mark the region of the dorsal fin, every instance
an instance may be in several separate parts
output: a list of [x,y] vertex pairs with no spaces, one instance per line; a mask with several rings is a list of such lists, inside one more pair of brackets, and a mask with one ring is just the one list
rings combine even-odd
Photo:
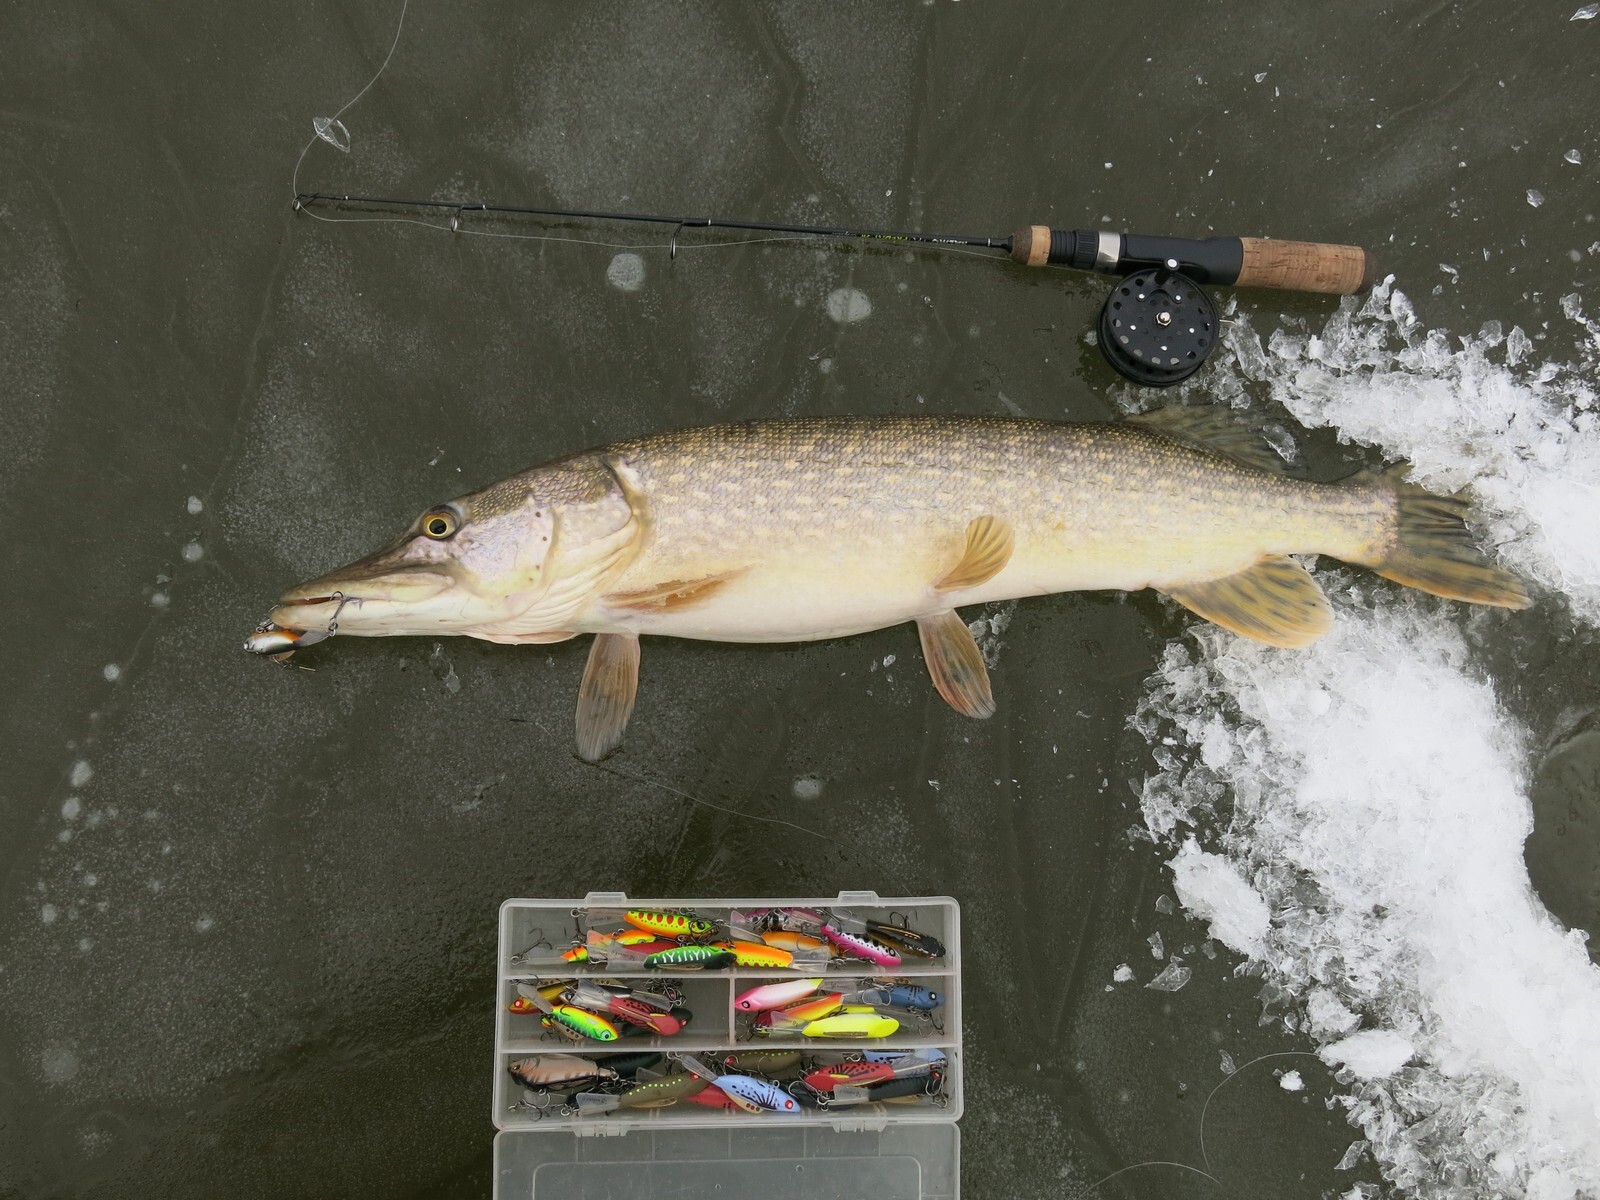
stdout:
[[1276,473],[1289,473],[1290,467],[1265,440],[1260,430],[1228,410],[1210,406],[1187,407],[1174,405],[1129,417],[1128,421],[1142,425],[1167,437],[1225,455],[1246,466]]

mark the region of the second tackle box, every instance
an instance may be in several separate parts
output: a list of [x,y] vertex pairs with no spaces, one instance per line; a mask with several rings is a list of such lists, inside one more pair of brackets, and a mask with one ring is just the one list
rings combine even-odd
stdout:
[[631,900],[621,893],[595,893],[582,900],[511,899],[500,908],[493,1095],[496,1200],[649,1200],[664,1196],[714,1196],[721,1200],[956,1200],[959,1195],[959,1120],[963,1104],[959,905],[949,897],[881,898],[870,892],[844,892],[833,898]]

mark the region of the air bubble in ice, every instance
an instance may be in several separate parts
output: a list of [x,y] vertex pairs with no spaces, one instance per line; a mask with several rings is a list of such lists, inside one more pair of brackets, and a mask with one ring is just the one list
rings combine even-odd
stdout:
[[204,506],[203,502],[199,497],[191,495],[187,499],[185,507],[187,512],[191,515],[198,515],[203,512]]
[[204,556],[204,549],[198,541],[191,541],[183,546],[181,553],[184,560],[191,563],[197,562]]
[[608,283],[619,290],[627,292],[634,292],[641,289],[645,281],[646,270],[644,260],[640,255],[629,252],[615,254],[607,268],[606,275]]
[[47,903],[43,905],[40,912],[40,917],[43,924],[53,924],[58,918],[59,912],[56,906]]
[[86,785],[93,777],[93,768],[87,760],[77,760],[72,766],[69,778],[70,785],[75,788],[80,788]]
[[313,121],[315,135],[342,152],[348,153],[350,148],[350,137],[348,131],[338,118],[315,117]]
[[77,796],[69,796],[63,803],[60,810],[63,818],[67,820],[74,820],[79,816],[82,810],[81,803]]
[[847,324],[859,322],[870,316],[873,310],[872,303],[865,293],[856,288],[837,288],[827,296],[825,304],[829,317],[839,324]]
[[203,915],[194,922],[194,929],[196,933],[201,934],[207,933],[213,928],[215,923],[213,918],[208,915]]
[[122,673],[122,669],[118,664],[112,663],[104,666],[102,674],[106,681],[111,682],[117,682],[121,677]]
[[791,787],[792,794],[795,799],[803,801],[814,801],[822,795],[823,789],[823,784],[821,780],[813,776],[801,776],[794,780]]

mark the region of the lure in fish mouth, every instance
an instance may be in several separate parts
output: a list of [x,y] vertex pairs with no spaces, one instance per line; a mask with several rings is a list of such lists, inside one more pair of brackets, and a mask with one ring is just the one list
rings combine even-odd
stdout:
[[1437,595],[1516,609],[1531,603],[1521,581],[1482,558],[1465,527],[1466,503],[1407,484],[1394,469],[1324,485],[1287,477],[1282,461],[1254,434],[1215,409],[1174,408],[1113,424],[1077,424],[984,417],[878,417],[772,420],[680,430],[574,454],[426,510],[389,547],[288,590],[245,648],[280,655],[330,636],[461,635],[510,644],[545,644],[595,634],[578,699],[577,738],[580,755],[595,761],[619,745],[635,701],[641,633],[736,642],[791,642],[845,636],[913,620],[937,691],[959,712],[987,718],[995,708],[986,666],[956,607],[1063,591],[1157,588],[1194,612],[1243,636],[1290,648],[1307,645],[1329,629],[1332,612],[1314,578],[1292,554],[1327,554]]

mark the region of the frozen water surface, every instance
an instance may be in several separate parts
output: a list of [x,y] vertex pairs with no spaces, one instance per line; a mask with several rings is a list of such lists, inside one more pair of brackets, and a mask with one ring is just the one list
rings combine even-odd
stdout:
[[[1588,1185],[1578,1141],[1553,1149],[1583,1102],[1584,1028],[1555,1057],[1547,1031],[1593,1003],[1583,948],[1543,917],[1515,863],[1523,831],[1536,888],[1572,926],[1597,927],[1592,538],[1595,246],[1588,191],[1595,26],[1518,8],[1282,6],[1269,22],[1239,6],[1171,7],[1157,36],[1129,37],[1126,5],[1076,6],[1071,42],[1096,48],[1092,72],[1063,63],[1036,3],[649,5],[622,2],[411,5],[393,61],[353,108],[392,40],[399,0],[321,0],[315,5],[225,6],[160,29],[80,6],[12,5],[0,51],[8,157],[0,182],[0,486],[8,582],[0,816],[0,1194],[253,1200],[379,1194],[445,1200],[490,1193],[486,1061],[494,913],[502,898],[623,887],[635,895],[954,892],[986,968],[967,980],[966,1195],[1073,1195],[1138,1162],[1208,1167],[1239,1198],[1396,1194],[1556,1198]],[[1295,678],[1294,656],[1236,651],[1154,596],[1073,595],[963,611],[989,662],[1000,711],[965,722],[932,695],[909,627],[805,647],[650,643],[629,742],[598,770],[573,759],[571,717],[585,646],[503,647],[450,639],[336,639],[277,665],[236,648],[283,588],[392,540],[426,507],[553,456],[666,427],[779,414],[969,412],[1103,420],[1125,393],[1088,342],[1106,281],[973,255],[683,230],[669,259],[671,229],[463,216],[459,233],[384,222],[327,225],[289,207],[289,172],[310,139],[298,182],[316,190],[1003,234],[1021,222],[1363,241],[1399,279],[1366,301],[1218,290],[1240,324],[1185,397],[1255,408],[1279,447],[1319,478],[1402,455],[1435,487],[1470,487],[1496,552],[1537,581],[1538,607],[1511,617],[1395,598],[1399,590],[1318,569],[1341,598],[1339,638],[1309,663],[1335,730],[1356,722],[1361,680],[1439,667],[1414,753],[1474,785],[1447,802],[1382,756],[1335,755],[1249,698]],[[1174,645],[1195,677],[1154,750],[1126,721]],[[1218,1185],[1181,1167],[1139,1166],[1091,1193],[1135,1200],[1213,1200]],[[1440,857],[1467,835],[1485,889],[1447,920],[1422,902],[1449,892]],[[1160,838],[1142,820],[1143,779],[1183,760]],[[1355,808],[1360,844],[1292,785],[1310,775]],[[1443,815],[1379,839],[1403,781]],[[620,255],[642,261],[647,285],[624,296],[604,280]],[[871,318],[841,326],[825,304],[836,290],[868,297]],[[1382,1033],[1415,1050],[1389,1074],[1371,1042]],[[348,149],[313,137],[319,113],[348,126]],[[1515,1028],[1514,985],[1541,1021]],[[1392,891],[1381,920],[1357,897]]]

